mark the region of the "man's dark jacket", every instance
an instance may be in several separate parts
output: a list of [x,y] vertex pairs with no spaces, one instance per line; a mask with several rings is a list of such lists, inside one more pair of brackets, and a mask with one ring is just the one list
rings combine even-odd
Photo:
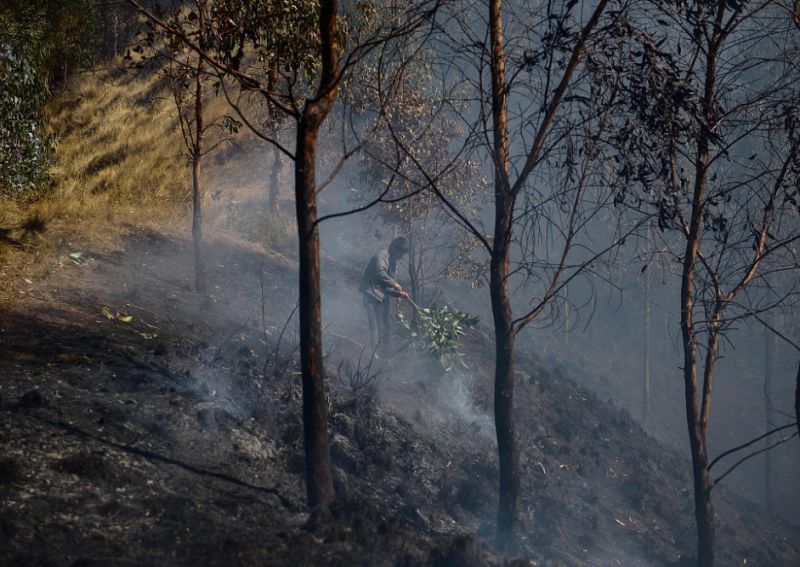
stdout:
[[396,281],[390,274],[390,255],[388,249],[382,249],[377,251],[370,261],[362,277],[359,290],[371,296],[375,299],[380,302],[384,301],[387,292],[391,295],[395,295],[394,290],[398,285]]

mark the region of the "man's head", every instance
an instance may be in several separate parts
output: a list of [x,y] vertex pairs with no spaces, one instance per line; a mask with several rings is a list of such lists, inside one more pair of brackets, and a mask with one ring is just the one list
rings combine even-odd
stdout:
[[410,244],[408,239],[403,236],[399,236],[392,241],[389,247],[389,252],[394,258],[399,259],[403,257],[408,252],[410,248]]

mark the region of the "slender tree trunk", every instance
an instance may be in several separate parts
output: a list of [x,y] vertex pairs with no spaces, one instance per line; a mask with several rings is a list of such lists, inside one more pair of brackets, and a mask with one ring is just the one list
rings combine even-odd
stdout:
[[315,177],[317,140],[319,129],[330,111],[337,93],[339,70],[339,53],[337,24],[338,0],[320,0],[320,33],[321,77],[315,98],[307,100],[297,123],[295,162],[295,195],[299,250],[299,313],[301,366],[303,386],[303,408],[307,495],[308,505],[319,510],[327,509],[334,497],[327,427],[327,401],[325,391],[322,345],[320,272],[320,249]]
[[[692,316],[694,285],[694,259],[689,267],[685,260],[681,296],[681,321],[684,355],[684,378],[686,413],[692,461],[696,525],[698,537],[697,567],[713,567],[714,514],[711,500],[705,432],[701,424],[697,384],[697,367],[696,354],[697,348]],[[697,239],[690,237],[687,247],[687,257],[696,257]]]
[[[279,210],[280,174],[283,166],[281,152],[277,145],[272,144],[272,151],[273,151],[271,172],[268,189],[268,207],[270,211],[277,213]],[[271,123],[271,136],[276,142],[279,138],[280,130],[278,120],[277,111],[273,108],[273,104],[267,104],[269,116]],[[278,83],[278,72],[277,63],[273,61],[269,69],[267,76],[267,87],[269,91],[276,91]]]
[[644,349],[643,372],[642,423],[643,428],[647,433],[649,426],[651,377],[651,291],[650,271],[646,270],[644,276]]
[[[204,115],[203,86],[204,62],[199,56],[196,70],[195,111],[195,141],[192,154],[193,206],[192,232],[194,249],[195,271],[195,287],[198,292],[205,292],[207,287],[206,282],[206,274],[202,240],[203,240],[203,231],[202,190],[200,178],[201,168],[201,161],[204,148]],[[204,8],[201,4],[198,10],[199,14],[199,28],[202,34],[204,22]]]
[[[698,534],[698,556],[697,563],[699,567],[710,567],[714,565],[715,525],[715,512],[710,492],[710,484],[709,473],[706,467],[695,469],[695,498],[696,518]],[[707,464],[707,456],[704,451],[703,459]],[[699,492],[697,486],[701,486],[701,490]]]
[[198,156],[193,159],[192,175],[193,183],[193,210],[192,231],[194,252],[195,268],[195,290],[201,293],[205,292],[207,288],[205,272],[205,265],[202,240],[203,225],[202,208],[202,192],[200,182],[200,160]]
[[[689,233],[682,277],[681,304],[681,325],[684,356],[684,378],[686,414],[692,460],[696,524],[698,536],[698,551],[697,559],[699,567],[714,567],[714,535],[715,529],[714,512],[710,493],[711,487],[708,468],[708,462],[705,411],[701,412],[698,399],[697,362],[697,346],[693,316],[695,277],[695,263],[697,256],[702,212],[699,204],[702,200],[705,187],[704,174],[696,185],[695,199]],[[711,370],[707,360],[706,375]]]
[[[277,146],[273,145],[272,149],[273,153],[273,158],[268,193],[268,206],[270,211],[278,212],[280,207],[279,203],[280,183],[281,172],[283,167],[281,153]],[[273,128],[273,137],[277,140],[278,128]]]
[[117,8],[112,8],[111,11],[112,35],[113,39],[113,56],[116,57],[119,53],[120,20],[119,12]]
[[[494,399],[495,424],[498,446],[499,476],[499,501],[497,527],[497,545],[502,549],[511,549],[515,546],[518,516],[519,478],[519,462],[514,413],[514,348],[516,335],[513,327],[507,276],[508,276],[509,256],[507,244],[498,248],[497,239],[495,245],[497,252],[492,256],[490,270],[490,289],[495,332],[496,353]],[[496,238],[499,230],[495,230]]]
[[502,0],[491,0],[489,8],[491,59],[493,138],[495,209],[494,237],[490,265],[490,291],[494,324],[496,349],[494,401],[495,422],[498,445],[499,477],[499,499],[497,529],[497,545],[502,549],[513,549],[516,544],[516,532],[518,520],[519,476],[519,462],[514,413],[514,347],[516,335],[513,322],[508,283],[513,202],[508,180],[509,164],[509,150],[505,77],[505,63],[502,12]]
[[[709,347],[707,352],[702,393],[702,408],[700,407],[697,374],[697,339],[693,314],[695,287],[695,269],[698,258],[709,163],[710,133],[706,126],[698,133],[695,163],[695,176],[691,211],[682,271],[681,304],[681,326],[684,355],[684,376],[686,415],[692,459],[696,525],[698,538],[697,553],[697,567],[714,567],[715,514],[711,497],[711,483],[708,467],[707,430],[711,401],[713,370],[716,359],[717,334],[713,322],[709,332]],[[703,101],[701,111],[706,124],[713,124],[714,104],[716,93],[716,67],[718,51],[722,40],[722,23],[726,8],[726,0],[719,0],[713,33],[709,39],[705,65]],[[715,309],[715,320],[720,314],[720,304]]]
[[299,303],[300,345],[303,388],[303,407],[307,494],[308,504],[312,507],[327,507],[333,500],[333,487],[327,429],[327,403],[325,391],[322,352],[319,231],[316,225],[317,218],[315,173],[317,132],[318,125],[308,123],[305,116],[298,122],[295,160],[295,193],[299,248]]
[[417,270],[418,266],[416,261],[417,249],[413,239],[411,239],[410,250],[408,255],[409,271],[409,282],[411,294],[413,301],[419,305],[422,305],[422,301],[420,285],[417,276]]
[[[411,218],[410,210],[406,219],[404,219],[406,236],[409,240],[410,249],[407,256],[410,289],[412,298],[417,305],[422,305],[421,288],[421,283],[419,278],[420,262],[422,248],[421,235],[414,230]],[[413,206],[413,200],[409,200],[409,209]]]
[[[402,233],[409,239],[409,249],[407,256],[409,284],[411,299],[416,303],[421,305],[421,301],[418,274],[418,264],[417,259],[421,249],[421,235],[415,229],[411,212],[415,204],[413,197],[409,197],[405,202],[407,206],[398,223],[401,227]],[[416,312],[413,319],[416,320]]]
[[798,363],[798,369],[796,377],[795,402],[796,421],[797,425],[798,433],[798,438],[800,441],[800,363]]
[[[774,337],[770,329],[764,327],[765,338],[764,345],[764,382],[763,387],[765,415],[765,431],[769,431],[775,427],[775,421],[773,413],[772,398],[773,365],[775,354],[775,348]],[[765,508],[769,514],[774,514],[774,500],[772,480],[773,472],[772,451],[767,450],[764,454],[764,490]],[[767,438],[765,441],[765,446],[769,446],[770,442]]]
[[707,432],[710,414],[710,404],[713,388],[713,382],[715,366],[718,359],[719,337],[719,331],[721,320],[721,305],[717,304],[709,329],[709,336],[706,348],[706,354],[704,367],[702,403],[699,418],[695,428],[695,433],[689,435],[696,440],[692,442],[693,454],[696,519],[698,534],[698,565],[705,567],[711,567],[714,563],[715,525],[715,513],[711,496],[712,483],[708,466]]

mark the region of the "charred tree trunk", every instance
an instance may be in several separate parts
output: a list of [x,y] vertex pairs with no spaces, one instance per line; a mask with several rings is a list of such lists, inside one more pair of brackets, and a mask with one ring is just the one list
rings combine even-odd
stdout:
[[502,549],[513,549],[516,541],[516,531],[518,518],[519,476],[519,463],[514,412],[514,347],[516,335],[513,324],[508,285],[509,251],[507,237],[504,242],[498,242],[498,237],[503,240],[502,232],[510,226],[510,215],[497,211],[502,217],[495,232],[495,252],[492,256],[490,268],[490,290],[495,333],[496,352],[494,398],[495,423],[498,446],[499,478],[499,501],[497,527],[497,545]]
[[[280,182],[281,172],[283,167],[283,163],[281,157],[281,153],[277,146],[273,145],[273,159],[270,177],[268,196],[268,206],[270,211],[278,212],[280,208],[279,204]],[[275,129],[273,134],[277,139],[277,129]]]
[[519,476],[519,462],[514,413],[514,359],[513,354],[516,335],[514,327],[508,284],[513,206],[513,198],[509,184],[509,148],[505,75],[505,63],[502,12],[502,0],[492,0],[489,5],[490,19],[493,138],[495,216],[494,235],[490,265],[490,292],[495,333],[496,353],[494,396],[495,425],[498,444],[499,478],[499,498],[497,528],[497,545],[502,549],[514,549],[516,542],[516,532],[518,520]]
[[317,140],[319,129],[331,108],[337,92],[338,79],[337,0],[321,0],[320,5],[320,43],[322,66],[322,74],[315,98],[307,100],[297,123],[295,162],[295,195],[299,250],[299,312],[301,365],[303,388],[303,409],[307,496],[308,506],[323,510],[329,506],[334,496],[327,428],[327,401],[325,391],[322,345],[320,272],[320,249],[315,175]]
[[681,304],[681,324],[684,354],[684,378],[686,413],[692,459],[696,525],[698,537],[697,562],[698,567],[713,567],[714,513],[710,493],[711,488],[708,467],[708,460],[705,431],[702,425],[698,399],[697,370],[697,346],[692,312],[694,291],[694,259],[697,253],[697,240],[699,236],[699,213],[696,223],[693,215],[682,279]]
[[[765,431],[771,431],[775,426],[775,421],[773,413],[772,398],[773,365],[775,354],[775,346],[773,333],[769,328],[764,327],[765,338],[764,347],[764,382],[763,386],[764,394],[765,424]],[[772,451],[767,450],[764,454],[764,490],[765,508],[769,514],[773,514],[774,510],[774,501],[772,480],[773,472]],[[770,444],[768,440],[765,440],[765,447]]]
[[[417,249],[413,239],[411,239],[410,250],[408,255],[409,273],[409,278],[411,297],[414,303],[424,307],[424,304],[418,278],[416,259]],[[413,309],[411,323],[413,328],[417,327],[419,320],[418,309]]]
[[[195,266],[195,290],[201,293],[207,291],[206,274],[203,250],[203,231],[202,190],[200,178],[202,157],[204,148],[204,115],[203,85],[204,63],[202,57],[198,56],[196,71],[196,82],[194,106],[195,122],[195,138],[192,150],[193,209],[192,230]],[[204,26],[204,19],[205,13],[204,6],[200,5],[198,10],[199,16],[198,28],[202,36]]]
[[[421,268],[423,249],[423,236],[422,232],[415,229],[410,210],[413,205],[413,197],[409,201],[409,210],[407,216],[403,221],[405,226],[405,233],[409,240],[410,249],[407,256],[409,281],[411,296],[415,303],[419,305],[423,305],[421,273]],[[416,311],[414,316],[416,319]]]
[[798,433],[798,439],[800,439],[800,363],[798,363],[798,369],[796,377],[795,402],[796,421],[797,425]]
[[[650,270],[646,269],[644,275],[644,346],[643,375],[642,406],[642,426],[645,432],[648,430],[650,405],[651,369],[651,291]],[[649,229],[648,230],[648,242],[652,241]]]
[[207,290],[205,264],[203,250],[203,235],[202,192],[200,182],[200,161],[199,156],[193,159],[192,175],[193,183],[193,209],[192,232],[194,252],[195,268],[195,285],[196,291],[203,293]]
[[[695,513],[698,535],[698,554],[697,563],[698,567],[710,567],[714,565],[715,524],[715,512],[710,492],[711,491],[709,473],[706,467],[700,468],[696,467],[694,476],[695,490]],[[707,456],[704,451],[703,459],[707,464]],[[699,491],[697,486],[702,487]]]
[[[281,157],[281,152],[276,144],[272,144],[272,165],[269,183],[267,190],[268,195],[267,198],[269,210],[276,213],[279,211],[280,175],[283,165]],[[278,121],[277,110],[272,107],[275,105],[269,104],[267,106],[271,122],[271,133],[273,140],[278,141],[280,130]],[[269,91],[273,91],[277,88],[278,78],[278,70],[274,61],[268,72],[267,81],[267,87]]]
[[[693,312],[695,296],[695,273],[700,244],[709,161],[710,131],[704,127],[698,135],[697,142],[691,215],[688,228],[681,280],[681,326],[684,355],[684,377],[686,414],[692,460],[696,526],[698,538],[697,551],[697,567],[714,567],[715,516],[711,495],[712,486],[708,469],[707,428],[711,402],[713,370],[716,359],[717,335],[713,322],[709,332],[709,345],[706,355],[702,393],[702,408],[699,402],[700,392],[698,388],[697,363],[697,339]],[[720,0],[718,4],[714,30],[708,42],[704,80],[704,91],[702,105],[702,115],[708,125],[712,122],[716,92],[716,67],[718,50],[722,39],[722,24],[726,6],[725,0]],[[721,305],[718,301],[713,319],[719,320]]]
[[318,118],[305,116],[298,122],[295,160],[295,193],[299,248],[299,312],[301,364],[303,387],[303,408],[307,494],[308,504],[312,507],[326,507],[333,501],[333,487],[327,431],[327,403],[325,391],[322,346],[319,232],[316,224],[317,218],[315,174],[315,164]]
[[[681,323],[684,353],[684,372],[686,412],[692,460],[696,526],[698,536],[697,557],[697,567],[712,567],[714,563],[714,547],[715,519],[713,505],[711,498],[711,484],[708,466],[708,458],[705,427],[698,401],[697,366],[697,346],[692,316],[694,284],[694,268],[688,270],[684,269],[682,289],[682,319]],[[690,244],[687,248],[687,256],[697,254],[696,239],[690,239]]]

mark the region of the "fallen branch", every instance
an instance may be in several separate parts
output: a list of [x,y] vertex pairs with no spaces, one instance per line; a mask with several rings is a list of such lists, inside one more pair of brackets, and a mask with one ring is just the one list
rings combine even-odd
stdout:
[[227,474],[203,469],[185,462],[145,449],[132,446],[94,435],[72,424],[57,420],[51,420],[43,417],[33,416],[37,419],[52,426],[60,428],[71,434],[96,441],[124,452],[144,458],[148,460],[176,466],[194,474],[213,478],[245,488],[269,494],[275,496],[287,510],[294,512],[298,511],[298,507],[290,500],[279,493],[277,488],[254,485]]

